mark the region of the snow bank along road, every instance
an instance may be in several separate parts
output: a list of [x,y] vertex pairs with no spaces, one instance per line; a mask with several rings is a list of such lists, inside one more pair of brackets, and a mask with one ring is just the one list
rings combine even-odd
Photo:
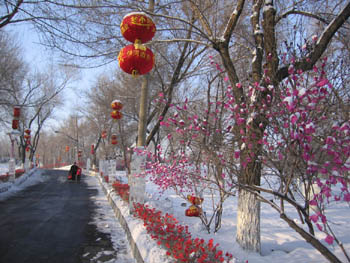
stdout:
[[[83,178],[81,182],[71,182],[66,180],[67,171],[47,170],[42,173],[43,182],[29,187],[9,198],[0,202],[0,262],[33,263],[48,262],[52,263],[89,262],[122,262],[117,260],[119,252],[124,254],[113,246],[110,235],[101,232],[91,223],[96,205],[93,200],[97,192],[97,188],[88,187],[86,180],[91,178]],[[109,253],[100,253],[104,251],[109,251]]]

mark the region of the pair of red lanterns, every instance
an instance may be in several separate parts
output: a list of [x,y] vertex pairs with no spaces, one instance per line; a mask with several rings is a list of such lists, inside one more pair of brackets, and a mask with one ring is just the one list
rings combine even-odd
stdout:
[[129,14],[124,17],[120,26],[123,37],[134,44],[129,45],[123,48],[120,52],[118,56],[119,65],[121,69],[125,72],[134,76],[146,74],[151,71],[154,65],[154,55],[152,51],[143,44],[151,40],[154,36],[156,31],[156,27],[151,18],[144,13],[140,12],[134,12]]
[[185,211],[185,215],[189,217],[199,217],[202,212],[200,207],[198,206],[201,205],[204,199],[199,197],[196,197],[192,195],[188,195],[187,198],[187,199],[192,205]]
[[111,113],[111,117],[116,120],[118,120],[122,118],[123,116],[121,112],[122,107],[123,109],[123,104],[118,100],[114,100],[113,102],[112,100],[111,107],[114,110]]
[[31,144],[30,140],[31,138],[31,134],[30,136],[31,130],[29,129],[25,129],[24,132],[24,136],[23,136],[25,140],[26,146],[27,144],[26,149],[26,150],[28,153],[30,149],[29,145]]
[[13,114],[12,129],[17,130],[19,126],[19,120],[21,112],[21,111],[20,107],[16,106],[13,109]]
[[[111,108],[114,110],[111,113],[111,117],[116,120],[118,120],[122,118],[123,116],[121,112],[123,106],[122,102],[118,100],[113,100],[111,104]],[[118,143],[117,139],[117,135],[113,134],[112,136],[111,134],[111,143],[112,145],[116,145]]]

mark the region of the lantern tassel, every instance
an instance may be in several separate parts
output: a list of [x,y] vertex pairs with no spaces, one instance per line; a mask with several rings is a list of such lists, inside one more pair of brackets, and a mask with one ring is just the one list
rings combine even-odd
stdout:
[[143,45],[141,41],[142,40],[136,39],[134,43],[135,50],[136,49],[137,49],[141,50],[146,51],[146,46]]
[[138,70],[132,70],[132,73],[131,73],[133,77],[138,77],[139,73],[138,74]]

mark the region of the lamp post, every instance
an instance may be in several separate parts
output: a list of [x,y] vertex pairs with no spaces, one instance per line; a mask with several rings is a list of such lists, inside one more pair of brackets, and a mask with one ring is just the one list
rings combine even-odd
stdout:
[[[147,42],[152,39],[156,30],[152,20],[148,17],[140,14],[133,13],[124,17],[121,27],[122,35],[129,41],[134,42],[134,45],[130,45],[122,49],[118,57],[120,67],[126,72],[130,74],[126,69],[132,68],[131,74],[147,74],[152,68],[154,64],[154,57],[152,52],[146,47],[141,48],[143,43]],[[142,173],[143,173],[145,168],[145,155],[135,154],[132,158],[129,177],[129,184],[130,188],[129,195],[129,212],[133,214],[134,210],[133,203],[144,203],[145,187],[145,178],[135,176]],[[135,151],[143,151],[147,145],[146,144],[147,113],[148,93],[148,75],[145,75],[142,80],[139,112],[138,135],[137,143]],[[150,0],[148,8],[150,12],[154,12],[154,0]],[[135,49],[139,49],[138,52],[123,52],[124,49]],[[138,19],[139,23],[137,24],[132,22],[128,25],[128,19],[132,20]],[[141,29],[140,25],[145,22],[148,26]],[[123,67],[123,64],[129,62],[128,67]],[[152,57],[152,63],[150,60],[146,61],[148,57]],[[145,28],[151,30],[145,34]],[[139,64],[147,68],[138,68]],[[129,55],[131,60],[127,61]],[[142,56],[137,54],[145,54]],[[142,59],[146,59],[141,63]],[[141,72],[142,69],[145,72]]]
[[10,131],[12,132],[6,133],[9,135],[11,143],[10,159],[9,162],[9,181],[13,182],[15,179],[15,165],[14,150],[14,146],[15,138],[20,135],[20,132],[16,130]]

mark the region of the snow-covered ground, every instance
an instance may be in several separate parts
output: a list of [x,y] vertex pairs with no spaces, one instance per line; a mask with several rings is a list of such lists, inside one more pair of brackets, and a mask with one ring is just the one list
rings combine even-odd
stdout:
[[[303,239],[281,219],[275,210],[265,203],[261,204],[261,246],[262,251],[261,255],[256,253],[249,253],[241,249],[235,240],[237,220],[236,218],[237,208],[237,197],[232,197],[225,201],[222,219],[222,228],[215,234],[209,234],[203,226],[200,219],[195,217],[185,217],[185,211],[190,205],[188,201],[186,207],[180,205],[187,202],[180,198],[172,191],[166,191],[163,195],[159,196],[159,190],[150,181],[146,185],[146,191],[147,195],[145,203],[165,213],[172,213],[180,222],[180,224],[189,226],[189,230],[193,238],[199,237],[207,241],[213,237],[215,243],[220,243],[219,249],[232,254],[237,259],[232,262],[267,263],[265,262],[284,263],[298,263],[302,262],[315,263],[329,262],[321,254]],[[328,210],[328,215],[336,236],[340,239],[348,253],[350,253],[350,229],[348,226],[350,215],[350,208],[348,204],[343,202]],[[348,262],[339,247],[326,244],[324,240],[325,234],[319,232],[315,226],[316,235],[330,250],[334,252],[342,262]],[[205,196],[203,204],[204,211],[211,207],[211,200],[209,195]],[[300,223],[299,216],[286,206],[286,211],[288,215],[292,215],[295,222]]]
[[0,163],[0,175],[2,175],[7,173],[9,169],[7,168],[9,167],[7,163]]
[[[221,228],[217,234],[208,234],[202,225],[199,218],[185,216],[186,207],[182,206],[185,201],[177,196],[174,192],[168,191],[161,195],[156,187],[148,182],[146,188],[146,204],[164,212],[172,213],[179,220],[182,225],[188,225],[193,238],[199,237],[208,240],[214,238],[214,243],[220,243],[219,248],[224,251],[232,253],[235,258],[234,262],[244,262],[263,263],[267,262],[282,263],[298,263],[302,262],[315,263],[329,262],[323,256],[307,243],[294,231],[285,223],[281,220],[276,212],[266,204],[262,204],[261,211],[261,231],[262,255],[255,253],[248,253],[242,250],[235,241],[236,225],[236,218],[237,198],[233,197],[225,202]],[[98,227],[102,231],[111,233],[112,239],[118,246],[123,245],[128,241],[122,239],[123,233],[119,223],[114,224],[117,220],[105,197],[101,189],[93,199],[99,207],[97,212],[98,220],[95,217],[94,222]],[[338,224],[334,226],[336,235],[343,243],[347,251],[350,251],[350,229],[347,225],[350,217],[350,209],[348,205],[343,203],[329,210],[329,218],[332,218]],[[144,235],[140,235],[139,238],[143,246],[140,250],[150,251],[156,246],[155,242],[146,239]],[[343,262],[347,262],[339,248],[327,245]],[[87,181],[90,187],[100,187],[96,177],[89,177]],[[155,258],[162,258],[161,250],[153,250],[152,258],[154,259],[149,262],[157,262]],[[25,183],[28,184],[33,180],[34,183],[41,181],[35,178],[40,177],[40,169]],[[127,251],[124,261],[117,260],[114,262],[134,262],[129,257],[130,250]],[[210,204],[209,200],[209,196],[204,196],[204,208]],[[126,179],[125,173],[119,172],[117,176]],[[320,238],[324,238],[323,234],[317,234]],[[139,223],[141,228],[143,227],[141,221]],[[297,214],[294,221],[298,220]],[[123,209],[125,210],[127,206],[126,204]],[[23,183],[21,186],[26,187]],[[135,220],[131,223],[135,224]],[[143,243],[141,239],[145,239]],[[124,203],[120,201],[119,204]]]

